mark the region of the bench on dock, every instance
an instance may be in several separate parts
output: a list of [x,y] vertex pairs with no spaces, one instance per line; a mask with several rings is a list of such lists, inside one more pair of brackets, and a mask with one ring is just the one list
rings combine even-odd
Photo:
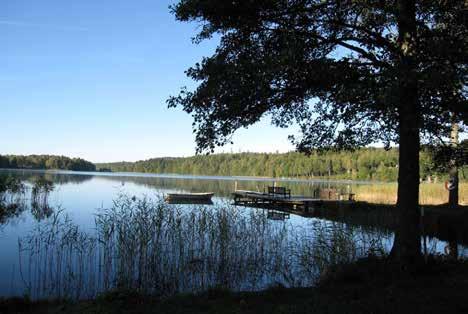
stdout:
[[268,189],[268,195],[273,196],[280,196],[284,198],[291,198],[291,190],[284,187],[269,186]]

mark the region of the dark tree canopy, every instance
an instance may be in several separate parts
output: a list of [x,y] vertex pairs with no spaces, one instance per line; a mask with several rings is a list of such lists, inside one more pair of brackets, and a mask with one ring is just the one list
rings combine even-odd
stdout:
[[468,139],[462,141],[458,146],[454,148],[449,146],[444,146],[440,145],[438,146],[428,147],[428,151],[431,159],[432,159],[434,164],[433,169],[440,172],[449,172],[451,166],[455,166],[461,168],[468,165]]
[[168,100],[169,107],[180,106],[193,116],[198,151],[212,151],[216,146],[226,144],[235,130],[253,124],[266,115],[271,115],[273,123],[282,127],[298,122],[303,134],[295,141],[300,151],[323,147],[354,147],[381,141],[387,144],[397,142],[399,146],[398,191],[399,224],[391,255],[407,267],[412,268],[421,261],[421,250],[419,204],[419,153],[421,140],[446,139],[452,124],[468,121],[467,83],[468,19],[468,3],[464,0],[252,0],[182,0],[172,8],[178,20],[198,22],[202,27],[195,41],[209,38],[215,34],[220,35],[220,43],[215,53],[187,71],[188,76],[200,83],[195,91],[182,90],[179,95]]
[[172,9],[179,21],[194,21],[203,26],[194,41],[206,40],[215,34],[220,35],[220,43],[215,53],[187,71],[187,75],[200,83],[195,91],[182,90],[178,96],[168,99],[169,106],[180,106],[193,116],[198,151],[209,151],[230,141],[231,134],[239,128],[251,125],[269,113],[275,125],[284,127],[297,122],[303,134],[295,141],[300,150],[329,146],[354,147],[381,141],[387,144],[398,141],[399,87],[400,59],[405,50],[411,51],[415,70],[410,73],[418,82],[418,98],[421,108],[420,130],[424,140],[443,139],[447,134],[452,121],[468,121],[467,87],[468,10],[465,0],[415,1],[416,37],[411,43],[415,47],[406,47],[398,33],[399,14],[397,1],[265,0],[220,1],[216,0],[182,0]]

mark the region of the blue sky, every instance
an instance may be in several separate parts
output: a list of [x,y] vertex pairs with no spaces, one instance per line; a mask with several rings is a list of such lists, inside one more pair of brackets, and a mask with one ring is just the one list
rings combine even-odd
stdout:
[[[74,1],[52,0],[1,0],[0,5],[0,108],[2,130],[0,134],[0,154],[57,154],[84,158],[95,162],[104,161],[136,160],[164,156],[186,156],[195,154],[195,148],[190,116],[179,110],[167,109],[165,101],[170,95],[175,95],[182,86],[196,86],[183,74],[185,70],[203,57],[211,54],[216,46],[216,40],[193,45],[190,38],[197,32],[197,25],[177,22],[169,12],[168,5],[174,1],[154,0],[86,0]],[[293,149],[286,137],[294,131],[274,128],[265,120],[247,130],[240,130],[234,137],[235,144],[219,149],[219,151],[285,151]]]

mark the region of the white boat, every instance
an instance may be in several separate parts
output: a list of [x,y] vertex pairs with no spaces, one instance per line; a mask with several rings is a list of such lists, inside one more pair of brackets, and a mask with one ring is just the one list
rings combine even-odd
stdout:
[[211,201],[212,196],[213,197],[214,193],[210,192],[206,193],[168,193],[166,196],[166,201],[171,201],[180,200],[189,201],[187,200],[194,201]]

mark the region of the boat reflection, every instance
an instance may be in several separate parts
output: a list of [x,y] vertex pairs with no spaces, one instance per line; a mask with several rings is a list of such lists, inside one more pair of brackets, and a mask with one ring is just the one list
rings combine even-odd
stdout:
[[290,218],[290,214],[286,212],[284,212],[273,210],[268,210],[267,215],[267,219],[274,220],[281,220],[279,221],[285,220]]

